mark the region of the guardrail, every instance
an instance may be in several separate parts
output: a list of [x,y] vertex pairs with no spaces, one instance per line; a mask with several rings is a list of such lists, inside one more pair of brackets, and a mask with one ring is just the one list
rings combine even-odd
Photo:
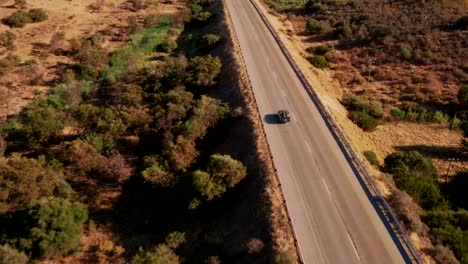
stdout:
[[368,191],[372,191],[378,199],[376,201],[384,214],[387,213],[385,216],[390,225],[394,225],[393,229],[399,240],[402,246],[406,246],[405,250],[411,259],[411,261],[419,264],[423,264],[424,262],[407,235],[406,232],[399,222],[396,216],[376,185],[374,181],[361,161],[356,152],[350,143],[332,115],[331,115],[310,83],[287,49],[274,28],[272,26],[258,5],[254,0],[249,0],[252,4],[273,36],[283,53],[302,83],[308,90],[310,95],[317,106],[326,123],[339,140],[349,158],[352,160],[354,168],[359,172],[361,179],[365,180],[368,186],[370,187]]

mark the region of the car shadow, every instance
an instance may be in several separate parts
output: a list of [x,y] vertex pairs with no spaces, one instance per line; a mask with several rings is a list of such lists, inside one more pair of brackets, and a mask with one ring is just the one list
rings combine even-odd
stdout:
[[278,115],[276,114],[266,114],[264,117],[264,121],[268,124],[282,124],[279,119]]

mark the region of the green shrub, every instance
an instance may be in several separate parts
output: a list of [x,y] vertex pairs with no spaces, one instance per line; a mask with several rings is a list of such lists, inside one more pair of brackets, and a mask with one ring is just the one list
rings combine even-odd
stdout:
[[400,51],[400,57],[405,60],[410,60],[412,57],[412,53],[409,49],[405,48],[402,48]]
[[214,154],[210,158],[208,169],[208,173],[200,170],[195,171],[192,175],[193,179],[193,187],[198,193],[208,201],[221,196],[225,193],[228,188],[232,188],[238,184],[246,175],[246,167],[239,161],[234,159],[227,155]]
[[321,69],[329,67],[328,66],[328,62],[324,56],[319,55],[315,55],[308,58],[308,61],[317,68]]
[[332,49],[328,46],[322,45],[319,46],[315,46],[307,48],[306,51],[313,54],[318,55],[324,55]]
[[315,34],[320,33],[324,31],[324,27],[321,22],[315,19],[311,18],[310,17],[307,21],[306,26],[307,31],[310,33]]
[[352,111],[356,111],[365,113],[370,116],[378,119],[382,117],[384,113],[383,108],[381,102],[377,101],[367,101],[363,98],[357,95],[350,93],[344,95],[342,100],[341,103],[345,106],[347,110]]
[[451,248],[455,255],[462,263],[466,263],[468,260],[468,246],[465,242],[468,237],[468,211],[462,210],[455,211],[449,210],[437,210],[435,211],[429,211],[424,218],[424,222],[431,228],[431,232],[434,237],[442,242],[450,248]]
[[370,163],[372,165],[377,168],[379,168],[380,167],[380,163],[375,153],[376,152],[370,151],[364,151],[363,154]]
[[413,199],[425,209],[432,209],[445,207],[446,203],[435,180],[438,176],[438,173],[431,160],[426,158],[418,152],[414,151],[401,151],[390,154],[384,159],[384,171],[392,174],[397,187],[405,191],[413,197]]
[[215,45],[220,42],[221,38],[219,35],[213,34],[206,34],[201,37],[201,44],[205,47],[210,47]]
[[406,112],[404,110],[397,108],[393,109],[392,108],[391,114],[393,117],[399,120],[404,120],[406,115]]
[[335,26],[335,28],[333,32],[334,36],[339,39],[346,39],[351,37],[352,35],[352,30],[349,25],[343,23],[339,23],[339,24]]
[[219,75],[222,66],[221,61],[218,57],[214,57],[210,55],[201,57],[199,56],[192,58],[189,62],[187,76],[187,80],[190,84],[198,86],[209,86],[215,84],[215,78]]
[[196,3],[192,3],[187,6],[186,11],[186,19],[188,22],[201,23],[206,23],[212,16],[211,12],[205,11],[204,11],[202,6]]
[[18,10],[5,19],[4,22],[7,25],[11,27],[18,27],[16,28],[24,27],[27,23],[31,23],[32,21],[30,14],[22,10]]
[[361,111],[353,111],[349,112],[349,118],[357,125],[361,128],[366,131],[371,131],[375,129],[378,125],[379,124],[378,120],[371,116],[365,112]]
[[5,264],[25,264],[29,263],[29,258],[24,253],[17,250],[13,248],[6,244],[4,245],[0,245],[0,263]]
[[42,9],[40,8],[36,8],[28,11],[29,17],[31,18],[32,22],[39,22],[47,20],[48,16],[46,12]]
[[50,258],[56,256],[64,256],[79,250],[81,246],[80,237],[83,231],[83,225],[88,217],[88,212],[85,206],[77,202],[71,202],[63,199],[52,197],[54,198],[46,198],[38,200],[19,210],[14,214],[11,221],[14,228],[11,229],[17,239],[17,243],[18,247],[32,254],[33,256]]
[[321,1],[313,0],[309,0],[305,3],[304,8],[304,9],[306,12],[310,12],[312,13],[322,11],[323,9],[322,5],[319,2]]

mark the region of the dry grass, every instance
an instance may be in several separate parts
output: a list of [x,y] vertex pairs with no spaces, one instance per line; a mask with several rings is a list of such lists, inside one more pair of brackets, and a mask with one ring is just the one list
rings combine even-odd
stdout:
[[[53,55],[50,51],[50,46],[53,36],[60,32],[64,34],[64,41],[53,44],[59,47],[68,46],[67,40],[93,35],[97,32],[107,29],[111,32],[116,33],[126,27],[128,16],[135,16],[142,20],[146,14],[155,14],[159,16],[165,14],[173,14],[181,9],[182,3],[152,5],[145,9],[133,13],[127,0],[83,0],[79,1],[59,0],[45,0],[43,1],[28,1],[27,8],[43,8],[47,13],[49,18],[45,21],[26,25],[24,28],[12,28],[0,23],[0,32],[9,30],[16,35],[15,48],[12,52],[20,57],[22,61],[33,60],[38,63],[30,66],[17,66],[6,74],[0,77],[0,95],[7,95],[0,97],[0,120],[9,115],[17,113],[26,105],[32,102],[38,93],[47,91],[52,84],[59,79],[63,66],[72,63],[69,57]],[[14,0],[0,1],[0,20],[18,10],[13,7]],[[125,39],[107,37],[105,44],[106,49],[113,50],[123,45]],[[0,48],[0,59],[9,53]]]

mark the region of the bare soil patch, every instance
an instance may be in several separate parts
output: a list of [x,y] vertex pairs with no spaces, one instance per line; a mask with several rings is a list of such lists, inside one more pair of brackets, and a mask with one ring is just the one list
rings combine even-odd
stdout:
[[[154,14],[158,16],[169,14],[173,14],[181,9],[183,3],[151,5],[147,8],[136,12],[132,10],[128,1],[124,0],[103,0],[99,1],[93,0],[72,1],[66,0],[43,0],[39,1],[28,1],[27,9],[38,8],[44,9],[48,15],[48,19],[42,22],[28,24],[22,28],[11,28],[0,22],[0,33],[8,30],[16,35],[15,48],[12,53],[18,55],[21,61],[34,60],[34,65],[22,65],[15,67],[5,74],[0,76],[0,120],[9,115],[17,113],[25,106],[34,101],[38,95],[48,91],[50,87],[61,78],[60,74],[64,66],[73,63],[67,56],[54,55],[50,51],[50,44],[66,48],[68,44],[67,40],[91,36],[100,31],[107,30],[115,33],[115,37],[107,37],[106,48],[114,50],[122,45],[126,39],[119,39],[119,32],[126,28],[128,17],[135,16],[141,20],[148,14]],[[18,9],[14,5],[14,1],[0,1],[0,19],[4,19]],[[59,43],[53,43],[52,37],[58,33],[64,33],[64,40]],[[0,59],[10,53],[0,48]]]

